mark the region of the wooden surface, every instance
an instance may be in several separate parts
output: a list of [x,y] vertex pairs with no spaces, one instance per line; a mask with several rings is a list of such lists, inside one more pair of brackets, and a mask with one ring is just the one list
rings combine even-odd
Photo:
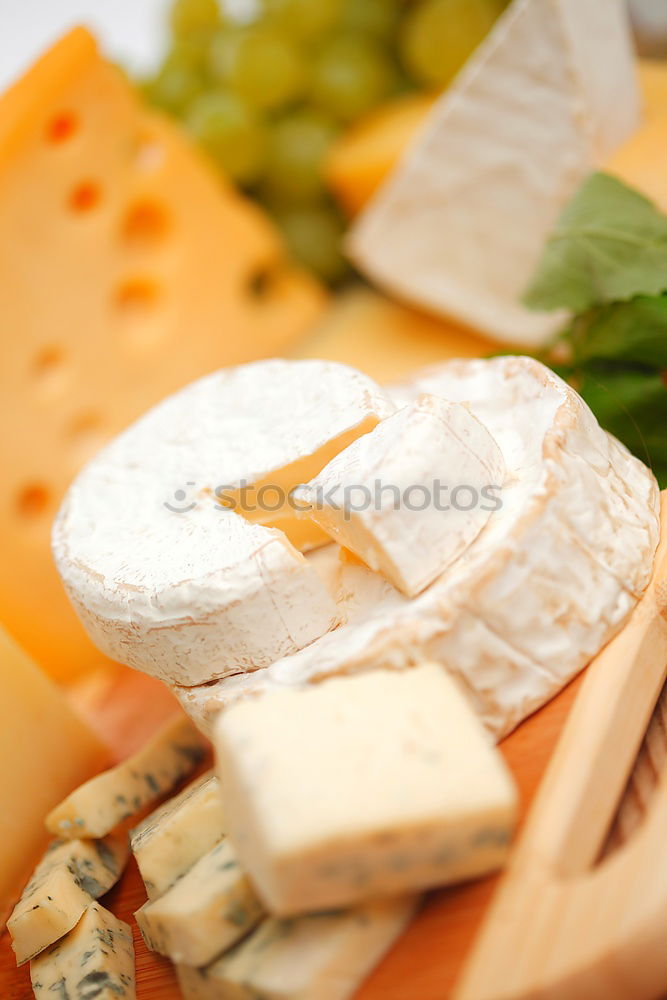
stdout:
[[[496,879],[486,879],[476,883],[431,894],[410,928],[362,988],[355,1000],[442,1000],[450,994],[463,960],[492,895]],[[76,690],[74,699],[80,709],[111,744],[119,760],[137,748],[174,709],[174,701],[161,683],[123,668],[99,672]],[[520,785],[523,813],[534,794],[579,685],[578,679],[537,715],[528,720],[502,744],[502,749]],[[178,1000],[180,995],[169,963],[145,949],[131,914],[145,902],[145,892],[133,861],[119,885],[104,898],[104,905],[134,926],[137,960],[139,1000]],[[7,933],[0,938],[0,1000],[32,1000],[28,968],[16,970]]]

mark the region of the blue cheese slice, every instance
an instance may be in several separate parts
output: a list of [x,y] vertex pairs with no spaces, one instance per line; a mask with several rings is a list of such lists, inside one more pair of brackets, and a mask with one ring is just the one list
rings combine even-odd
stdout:
[[135,915],[144,940],[150,949],[171,958],[173,962],[196,966],[206,965],[250,931],[263,916],[263,909],[228,840],[224,840],[196,863],[192,869],[161,897],[144,905]]
[[7,923],[18,966],[31,959],[71,930],[94,899],[103,895],[117,882],[125,867],[129,853],[127,838],[123,836],[110,836],[103,840],[75,840],[53,843],[38,865]]
[[415,909],[415,900],[412,896],[370,904],[350,910],[309,915],[293,919],[270,918],[226,955],[203,970],[179,965],[177,972],[184,1000],[218,1000],[222,996],[238,1000],[256,1000],[260,997],[283,1000],[348,1000],[405,928]]
[[130,833],[131,848],[146,888],[149,899],[156,899],[192,868],[196,862],[220,841],[226,832],[219,781],[214,774],[208,773],[187,787],[178,795],[160,807]]
[[47,829],[58,836],[67,838],[86,837],[103,837],[117,826],[166,794],[193,771],[203,759],[209,744],[190,721],[180,715],[167,724],[138,752],[119,765],[102,773],[79,787],[49,813],[46,820]]
[[438,664],[430,663],[399,671],[381,670],[329,680],[305,688],[275,691],[240,702],[222,713],[217,725],[216,748],[230,838],[268,911],[280,916],[292,916],[457,882],[492,871],[504,864],[516,816],[517,796],[513,779],[456,681]]
[[74,929],[65,937],[31,962],[30,971],[33,991],[37,1000],[136,1000],[134,951],[132,929],[98,904],[91,904]]

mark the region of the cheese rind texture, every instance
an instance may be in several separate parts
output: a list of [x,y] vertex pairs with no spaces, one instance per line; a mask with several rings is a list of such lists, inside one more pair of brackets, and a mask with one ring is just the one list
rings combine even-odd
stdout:
[[53,843],[37,867],[7,923],[17,964],[22,964],[35,956],[72,929],[91,902],[106,893],[119,879],[127,862],[129,851],[126,836],[115,836],[99,840],[75,840]]
[[237,704],[222,714],[216,728],[217,765],[224,791],[230,838],[268,910],[282,917],[352,905],[373,898],[413,892],[474,877],[502,866],[507,854],[516,814],[517,798],[513,779],[456,681],[439,664],[426,664],[402,671],[375,670],[355,677],[337,678],[304,689],[270,693]]
[[219,371],[198,381],[157,406],[106,448],[73,483],[56,521],[53,536],[54,555],[70,597],[96,645],[115,659],[175,684],[193,685],[265,665],[308,644],[338,623],[335,603],[316,571],[279,531],[254,523],[219,502],[220,488],[262,482],[324,449],[323,465],[330,459],[325,447],[336,439],[360,432],[394,410],[392,402],[371,380],[344,365],[313,361],[288,362],[273,360]]
[[244,936],[259,922],[265,912],[247,876],[240,867],[235,850],[229,840],[225,839],[204,856],[176,883],[161,897],[147,903],[134,914],[148,948],[170,958],[173,962],[198,967],[206,965]]
[[165,892],[223,838],[226,831],[219,782],[210,772],[188,786],[178,795],[161,806],[130,833],[130,845],[150,900],[157,898]]
[[451,403],[441,397],[422,394],[416,401],[385,420],[334,458],[316,478],[295,492],[296,499],[310,506],[303,515],[311,518],[335,540],[356,554],[371,569],[382,573],[406,596],[415,596],[458,559],[483,528],[495,508],[490,490],[501,490],[506,473],[501,450],[483,425],[460,403]]
[[30,972],[33,991],[37,1000],[57,1000],[62,997],[68,1000],[135,1000],[136,996],[133,935],[131,927],[98,904],[91,904],[76,927],[64,938],[31,962]]
[[90,837],[101,837],[167,793],[192,772],[204,758],[208,748],[208,743],[190,721],[179,714],[161,728],[149,742],[136,753],[120,764],[91,779],[72,793],[49,813],[46,819],[47,829],[58,836],[67,838]]
[[394,293],[511,344],[530,346],[540,343],[557,328],[563,317],[530,312],[519,303],[539,260],[545,241],[565,204],[592,170],[600,166],[639,125],[639,98],[627,14],[623,0],[516,0],[430,114],[423,132],[359,220],[349,239],[350,254],[358,267]]
[[59,800],[109,761],[109,752],[71,709],[63,693],[0,628],[0,675],[2,679],[2,695],[0,699],[0,757],[8,763],[0,772],[0,799],[5,805],[0,811],[0,926],[4,921],[46,840],[43,824],[44,816]]
[[416,899],[404,897],[370,904],[347,911],[309,915],[293,919],[268,918],[246,939],[215,963],[201,970],[179,965],[177,973],[184,1000],[217,1000],[222,996],[235,1000],[255,1000],[259,997],[275,1000],[348,1000],[406,927],[415,909]]
[[[394,397],[404,406],[423,392],[465,403],[496,440],[505,460],[508,475],[501,496],[503,505],[457,562],[416,598],[410,600],[362,566],[346,566],[348,621],[301,651],[274,663],[262,676],[264,684],[297,685],[383,665],[399,668],[430,658],[445,664],[464,684],[487,727],[499,739],[551,698],[583,668],[624,624],[650,580],[659,536],[659,489],[652,472],[599,426],[590,410],[574,390],[539,362],[519,357],[453,362],[422,371],[409,383],[395,387]],[[208,692],[206,716],[213,717],[214,685]]]

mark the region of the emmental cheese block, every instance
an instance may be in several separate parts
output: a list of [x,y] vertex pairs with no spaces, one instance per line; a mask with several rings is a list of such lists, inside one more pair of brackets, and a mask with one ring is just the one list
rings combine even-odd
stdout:
[[217,776],[208,773],[184,789],[179,795],[165,803],[129,834],[131,847],[150,900],[160,896],[193,867],[196,862],[222,839],[225,833],[225,824],[221,793]]
[[120,878],[128,858],[129,850],[126,835],[117,835],[101,840],[76,840],[53,843],[36,869],[7,923],[17,964],[23,964],[59,939],[73,928],[92,901],[104,895]]
[[181,965],[177,968],[179,983],[184,1000],[218,1000],[221,996],[240,1000],[255,1000],[260,997],[275,1000],[348,1000],[404,929],[413,914],[416,903],[414,898],[405,897],[371,904],[350,910],[317,914],[286,920],[268,918],[246,939],[215,963],[202,969],[196,969]]
[[318,571],[275,525],[298,520],[287,502],[291,488],[316,474],[335,454],[395,410],[392,400],[370,379],[345,365],[328,362],[270,360],[222,370],[199,380],[165,400],[118,437],[90,463],[70,488],[53,529],[54,556],[69,594],[88,631],[102,651],[128,665],[185,687],[263,666],[310,643],[339,623],[336,601]]
[[479,534],[494,511],[501,509],[500,494],[505,477],[505,463],[499,448],[489,432],[462,403],[451,403],[441,397],[422,394],[417,400],[390,417],[336,456],[315,478],[295,492],[295,498],[305,504],[301,515],[312,519],[345,548],[355,553],[369,568],[382,573],[405,595],[414,597],[456,560]]
[[43,823],[46,814],[62,797],[109,762],[109,751],[73,712],[62,693],[12,640],[0,628],[0,681],[3,687],[0,702],[0,755],[5,763],[0,773],[0,801],[4,804],[0,811],[0,926],[4,922],[34,864],[35,858],[47,843]]
[[132,928],[98,904],[92,904],[74,929],[66,937],[32,961],[30,969],[32,986],[36,1000],[96,1000],[116,1000],[136,1000],[134,950]]
[[168,793],[184,778],[193,772],[206,755],[208,744],[188,719],[179,714],[174,719],[165,724],[145,746],[122,763],[94,777],[74,791],[45,817],[47,829],[54,834],[63,838],[102,837],[149,805]]
[[500,867],[506,857],[516,814],[516,793],[511,776],[457,684],[439,664],[426,664],[402,671],[375,670],[356,677],[336,678],[305,689],[271,693],[236,704],[221,715],[216,730],[217,764],[223,787],[230,836],[265,905],[274,914],[286,916],[350,905],[379,896],[396,895],[470,878]]
[[[90,34],[79,28],[63,38],[0,101],[0,320],[5,331],[0,358],[0,396],[6,425],[13,428],[0,441],[0,462],[5,472],[0,499],[0,621],[52,673],[63,679],[99,660],[66,600],[48,552],[51,522],[67,486],[86,460],[105,442],[170,392],[219,366],[278,353],[304,333],[322,312],[327,299],[319,285],[290,265],[274,227],[263,213],[225,182],[173,123],[147,109],[122,72],[102,59]],[[40,628],[35,628],[35,607],[40,609]]]
[[589,172],[603,164],[639,124],[639,96],[624,0],[514,0],[449,90],[440,98],[415,142],[353,228],[348,244],[351,257],[360,269],[395,294],[443,315],[451,316],[507,343],[528,346],[539,344],[557,328],[563,317],[529,312],[519,303],[536,267],[546,240],[562,208]]

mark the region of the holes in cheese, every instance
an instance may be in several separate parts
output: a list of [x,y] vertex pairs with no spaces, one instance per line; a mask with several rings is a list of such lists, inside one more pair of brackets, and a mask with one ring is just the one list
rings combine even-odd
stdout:
[[337,678],[300,689],[268,692],[227,708],[218,721],[215,741],[229,834],[264,904],[275,915],[286,916],[332,908],[463,880],[495,869],[505,861],[518,804],[514,783],[499,753],[492,747],[482,725],[456,683],[441,665],[426,664],[401,671],[375,670],[353,677]]
[[33,519],[45,514],[49,507],[51,498],[49,488],[45,485],[38,482],[34,482],[25,485],[20,491],[17,497],[16,504],[18,512],[22,518],[29,519]]
[[483,529],[492,512],[502,504],[498,498],[505,476],[505,466],[501,451],[489,432],[463,405],[423,393],[416,402],[390,417],[337,455],[312,481],[296,492],[296,498],[309,506],[302,516],[311,518],[334,539],[361,558],[367,566],[382,573],[408,597],[418,594],[459,557]]
[[[51,516],[32,521],[22,517],[15,500],[27,482],[44,482],[52,493],[49,515],[90,453],[72,443],[70,427],[79,414],[95,410],[104,422],[99,431],[108,440],[165,396],[191,380],[225,365],[273,354],[300,337],[321,312],[327,297],[314,281],[289,264],[277,232],[261,211],[219,180],[180,130],[166,119],[147,110],[123,76],[100,57],[91,36],[79,28],[62,39],[0,101],[0,317],[13,336],[4,339],[0,365],[0,395],[4,414],[18,429],[0,440],[0,463],[5,471],[0,536],[0,620],[47,669],[63,679],[100,661],[71,608],[53,566],[49,547]],[[260,306],[247,294],[246,275],[274,260],[282,275]],[[40,607],[40,628],[35,627],[34,608]],[[58,352],[52,363],[42,352]]]
[[[284,517],[286,498],[275,508],[276,489],[285,495],[300,478],[319,469],[335,451],[394,411],[393,404],[374,382],[347,366],[327,362],[271,360],[224,370],[193,383],[146,414],[90,463],[72,486],[54,525],[53,542],[57,564],[72,600],[92,638],[102,650],[115,659],[179,685],[190,686],[263,666],[313,641],[340,622],[335,598],[316,570],[288,540],[293,512]],[[303,547],[327,539],[318,527],[318,538],[308,537]],[[229,509],[230,492],[237,509]]]

